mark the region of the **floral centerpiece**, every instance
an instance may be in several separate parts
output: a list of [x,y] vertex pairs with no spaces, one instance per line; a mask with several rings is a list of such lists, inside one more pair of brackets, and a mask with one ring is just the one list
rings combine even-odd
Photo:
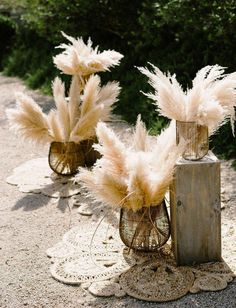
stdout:
[[160,114],[170,119],[176,120],[177,130],[177,143],[181,137],[189,141],[185,153],[187,157],[200,158],[208,152],[208,131],[210,136],[223,124],[230,118],[233,135],[234,129],[236,98],[236,73],[224,74],[224,68],[218,65],[208,66],[201,69],[196,75],[192,82],[192,88],[188,89],[184,91],[176,79],[176,75],[165,74],[158,68],[152,65],[154,72],[152,72],[146,68],[139,68],[139,70],[149,78],[150,85],[154,88],[155,92],[146,95],[154,100],[156,106]]
[[121,208],[120,233],[122,239],[126,245],[133,249],[148,250],[156,250],[167,241],[169,234],[169,222],[164,200],[165,196],[173,177],[174,168],[176,160],[183,149],[182,143],[176,146],[174,138],[171,138],[175,129],[173,121],[170,126],[158,136],[154,145],[150,143],[149,137],[145,127],[140,118],[138,118],[135,131],[132,138],[133,142],[129,148],[120,140],[116,134],[103,123],[98,123],[96,131],[99,143],[93,147],[103,156],[96,163],[91,171],[81,168],[78,178],[84,187],[89,190],[90,194],[96,201],[100,201],[113,206]]
[[66,49],[62,53],[54,57],[54,62],[61,71],[72,76],[68,97],[65,95],[65,85],[57,76],[52,86],[56,109],[51,110],[48,115],[44,114],[42,110],[33,99],[22,93],[17,94],[17,109],[8,111],[8,116],[10,123],[12,129],[21,136],[36,143],[50,143],[49,160],[49,165],[56,173],[69,175],[75,173],[78,167],[82,165],[92,165],[99,154],[93,151],[92,144],[96,139],[95,132],[95,128],[99,120],[105,121],[110,119],[113,105],[117,100],[120,90],[119,83],[115,82],[109,82],[105,85],[101,87],[101,81],[99,76],[94,73],[109,70],[110,67],[118,65],[120,60],[123,56],[120,53],[110,50],[99,53],[97,46],[94,50],[90,39],[86,45],[81,38],[76,39],[62,33],[72,44],[63,44],[58,47]]

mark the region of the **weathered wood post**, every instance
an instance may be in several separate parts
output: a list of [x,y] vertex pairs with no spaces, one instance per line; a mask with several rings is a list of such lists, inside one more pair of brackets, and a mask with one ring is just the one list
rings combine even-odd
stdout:
[[191,264],[221,260],[221,226],[220,183],[220,161],[212,153],[198,161],[188,161],[180,158],[176,164],[175,177],[170,189],[171,219],[171,226],[172,248],[178,265]]

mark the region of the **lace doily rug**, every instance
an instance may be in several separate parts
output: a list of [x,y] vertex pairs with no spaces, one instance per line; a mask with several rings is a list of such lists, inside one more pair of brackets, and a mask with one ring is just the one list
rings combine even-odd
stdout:
[[62,241],[47,250],[47,255],[53,259],[53,264],[51,268],[51,273],[54,278],[66,284],[77,284],[91,293],[96,296],[114,296],[121,297],[127,294],[131,296],[142,300],[163,302],[177,299],[183,296],[189,292],[194,293],[205,291],[217,291],[226,288],[228,283],[232,281],[236,274],[236,229],[233,223],[223,221],[222,231],[223,245],[223,257],[224,261],[197,265],[193,267],[187,266],[177,267],[169,245],[165,245],[159,252],[150,254],[129,252],[122,243],[119,237],[117,227],[102,223],[97,229],[96,225],[86,224],[73,228],[63,236]]
[[[236,225],[234,221],[222,219],[222,249],[224,261],[204,264],[193,267],[176,267],[170,248],[168,244],[156,254],[149,254],[128,252],[121,241],[118,233],[117,226],[113,226],[103,223],[98,226],[88,222],[72,229],[64,235],[62,241],[47,250],[47,255],[53,259],[53,264],[51,268],[51,273],[54,278],[64,283],[80,285],[96,296],[114,296],[121,297],[127,294],[136,298],[151,301],[164,301],[175,300],[189,292],[194,293],[205,291],[216,291],[224,289],[236,274]],[[8,183],[17,186],[21,192],[41,193],[54,198],[69,197],[80,193],[80,186],[74,183],[74,177],[59,176],[52,172],[48,164],[47,158],[37,158],[29,161],[14,169],[13,174],[6,179]],[[87,216],[92,215],[91,209],[74,196],[72,202],[75,206],[79,206],[78,211]]]
[[74,183],[74,178],[67,176],[60,176],[54,173],[50,168],[48,164],[48,158],[38,158],[26,162],[21,165],[13,170],[13,174],[6,179],[7,183],[18,186],[19,191],[27,193],[41,193],[47,196],[56,198],[65,197],[69,197],[79,193],[80,189],[79,185]]

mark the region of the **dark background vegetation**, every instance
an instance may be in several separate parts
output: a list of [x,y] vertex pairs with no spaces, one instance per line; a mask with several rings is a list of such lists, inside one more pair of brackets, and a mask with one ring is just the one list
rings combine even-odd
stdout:
[[[139,73],[134,66],[145,66],[150,61],[162,70],[176,73],[178,79],[185,88],[191,85],[191,80],[199,69],[206,65],[218,64],[227,67],[227,72],[236,71],[236,4],[235,0],[214,0],[210,1],[200,0],[134,0],[130,1],[122,0],[0,0],[0,68],[5,74],[22,77],[31,88],[40,88],[46,93],[50,93],[51,80],[59,73],[52,63],[52,56],[60,51],[54,47],[65,41],[60,32],[63,31],[71,36],[87,38],[91,37],[95,45],[100,45],[100,50],[107,49],[114,49],[125,55],[120,66],[115,68],[109,73],[102,73],[103,80],[119,80],[123,90],[116,108],[116,113],[121,114],[125,120],[133,123],[138,113],[142,113],[142,118],[153,132],[159,131],[167,121],[158,116],[151,101],[141,94],[140,90],[149,91],[146,78]],[[230,130],[230,125],[225,125],[212,140],[212,146],[215,152],[229,158],[236,158],[236,143]]]

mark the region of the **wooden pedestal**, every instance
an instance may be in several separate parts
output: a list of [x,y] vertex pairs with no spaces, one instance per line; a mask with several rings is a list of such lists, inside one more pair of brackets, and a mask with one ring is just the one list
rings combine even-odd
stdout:
[[221,260],[221,221],[220,188],[220,161],[211,153],[199,161],[189,161],[181,159],[177,162],[174,180],[171,186],[170,193],[171,217],[171,226],[172,248],[178,265],[201,263]]

